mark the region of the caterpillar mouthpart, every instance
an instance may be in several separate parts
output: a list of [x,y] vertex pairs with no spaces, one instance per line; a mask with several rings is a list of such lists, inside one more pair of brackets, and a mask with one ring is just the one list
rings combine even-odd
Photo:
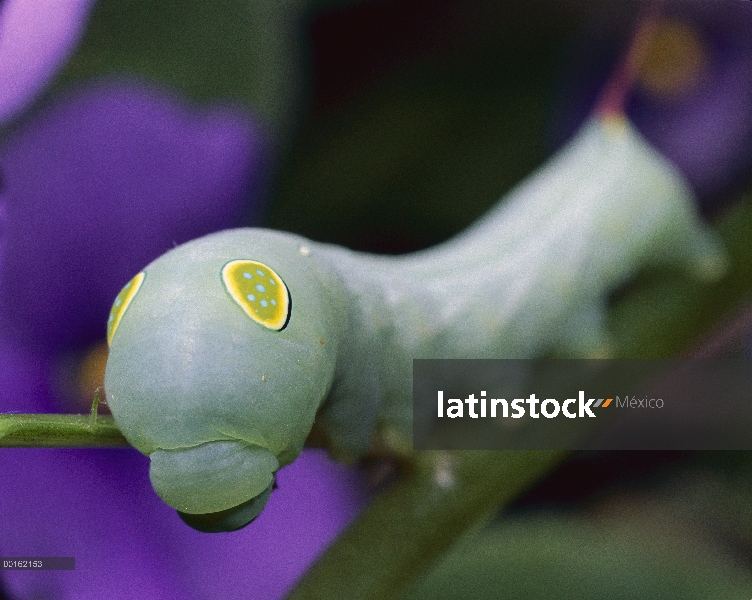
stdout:
[[[246,519],[251,506],[258,506],[258,511],[249,518],[248,522],[257,515],[268,499],[279,462],[272,452],[259,446],[252,446],[242,442],[222,440],[209,442],[188,448],[155,450],[151,453],[150,478],[155,491],[169,505],[186,515],[203,515],[231,510],[238,512],[242,505]],[[247,504],[254,500],[256,504]]]
[[250,524],[260,513],[266,505],[274,487],[274,481],[261,494],[235,507],[221,511],[202,514],[191,514],[178,511],[179,517],[188,525],[198,531],[205,533],[220,533],[236,531]]

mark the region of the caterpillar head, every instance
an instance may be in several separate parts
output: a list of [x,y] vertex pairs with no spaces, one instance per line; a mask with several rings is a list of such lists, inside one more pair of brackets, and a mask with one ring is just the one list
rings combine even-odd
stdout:
[[246,229],[219,233],[185,244],[157,259],[128,283],[115,300],[108,324],[109,356],[105,376],[105,388],[114,419],[132,445],[150,457],[150,477],[155,490],[167,504],[177,509],[185,522],[202,531],[230,531],[246,525],[263,509],[273,488],[275,471],[297,457],[332,382],[336,347],[330,302],[316,275],[310,256],[299,252],[299,238],[269,231]]

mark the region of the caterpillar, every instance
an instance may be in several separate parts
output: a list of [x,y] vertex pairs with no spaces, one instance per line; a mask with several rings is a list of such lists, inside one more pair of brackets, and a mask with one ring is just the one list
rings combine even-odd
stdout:
[[297,458],[315,423],[333,457],[353,461],[369,450],[376,428],[385,424],[409,441],[411,434],[411,371],[413,358],[526,358],[553,351],[572,356],[605,355],[609,338],[604,326],[606,294],[629,279],[648,261],[682,265],[704,279],[720,275],[725,259],[718,240],[695,212],[693,194],[678,171],[650,147],[622,115],[595,116],[536,173],[518,185],[481,220],[442,245],[399,257],[370,255],[276,231],[249,228],[219,232],[179,246],[150,264],[126,285],[115,300],[108,324],[109,353],[104,386],[114,419],[131,444],[150,457],[150,478],[156,493],[190,525],[202,531],[230,531],[250,523],[264,507],[274,486],[275,471]]

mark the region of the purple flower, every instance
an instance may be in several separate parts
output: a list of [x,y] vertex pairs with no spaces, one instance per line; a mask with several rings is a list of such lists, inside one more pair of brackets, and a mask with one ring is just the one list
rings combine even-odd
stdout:
[[40,343],[55,349],[79,349],[101,339],[112,301],[123,285],[140,269],[173,246],[210,232],[241,224],[241,216],[256,217],[259,180],[263,159],[261,130],[240,113],[225,107],[205,112],[193,112],[173,98],[134,82],[103,83],[68,97],[32,121],[0,149],[0,158],[8,223],[4,272],[0,285],[0,324],[27,342]]
[[4,0],[0,6],[0,124],[6,121],[21,111],[30,100],[48,83],[75,47],[82,33],[93,0]]
[[[257,216],[265,159],[263,134],[246,113],[225,106],[198,111],[169,95],[133,81],[98,84],[72,94],[25,124],[0,147],[0,244],[5,248],[0,259],[0,412],[62,412],[69,407],[59,375],[79,363],[72,359],[103,340],[110,302],[131,276],[173,245],[214,230],[240,225]],[[226,534],[201,534],[188,528],[152,491],[148,477],[148,459],[131,449],[88,450],[0,449],[0,508],[0,556],[74,556],[76,571],[3,571],[1,580],[11,598],[49,597],[58,599],[131,598],[190,599],[279,598],[334,535],[355,515],[363,501],[357,474],[311,450],[278,474],[278,488],[261,516],[243,531]]]

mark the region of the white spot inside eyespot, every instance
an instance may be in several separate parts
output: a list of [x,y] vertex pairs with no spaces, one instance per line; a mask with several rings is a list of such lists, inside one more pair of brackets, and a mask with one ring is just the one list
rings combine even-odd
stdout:
[[244,272],[243,275],[243,277],[247,279],[251,279],[252,278],[252,274],[247,272]]
[[266,300],[262,300],[260,303],[262,307],[266,307],[268,306],[268,302]]
[[263,285],[259,284],[258,283],[255,287],[258,292],[265,292],[265,289]]
[[255,295],[251,294],[250,294],[246,296],[249,301],[254,301],[255,299]]
[[257,270],[256,273],[261,276],[263,277],[266,274],[261,270]]

